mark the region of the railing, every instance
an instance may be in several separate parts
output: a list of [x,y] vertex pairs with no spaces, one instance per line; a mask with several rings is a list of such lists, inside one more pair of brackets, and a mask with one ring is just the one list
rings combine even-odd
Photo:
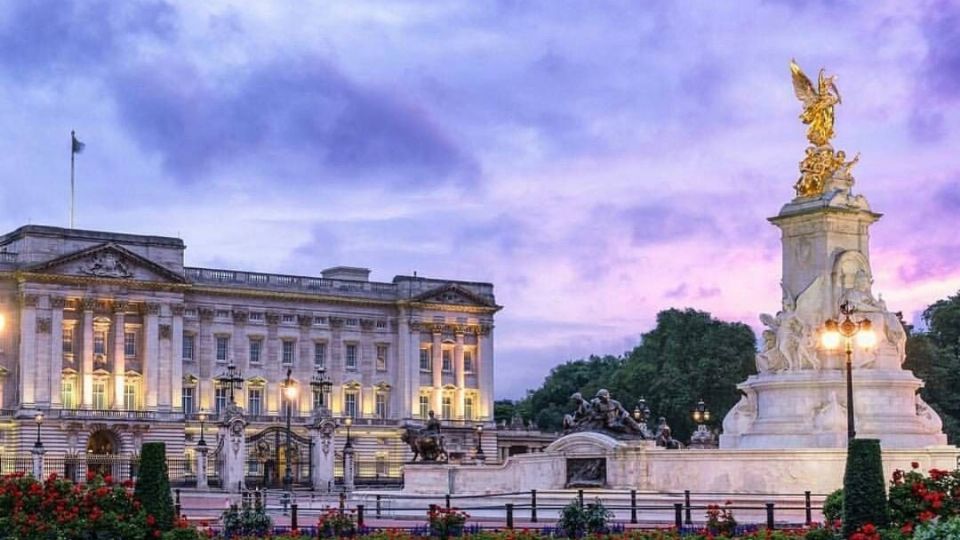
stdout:
[[5,252],[0,252],[0,263],[16,263],[18,258],[18,254],[11,252],[7,252],[3,251]]
[[397,293],[397,287],[391,283],[346,280],[240,271],[217,269],[187,267],[183,269],[188,280],[197,283],[289,290],[295,290],[307,292],[322,292],[330,294],[338,294],[343,293],[382,297],[394,297]]
[[157,411],[129,410],[97,409],[59,409],[57,412],[59,418],[74,418],[78,419],[95,418],[121,419],[136,420],[153,420],[157,419]]

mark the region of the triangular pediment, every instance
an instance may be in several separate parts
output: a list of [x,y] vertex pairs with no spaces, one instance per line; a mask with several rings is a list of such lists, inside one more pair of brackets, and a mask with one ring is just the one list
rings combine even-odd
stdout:
[[117,244],[111,242],[91,247],[25,268],[26,272],[110,279],[123,279],[143,281],[159,281],[177,283],[186,283],[184,276],[150,260]]
[[491,307],[495,307],[493,303],[465,288],[455,284],[449,284],[425,292],[413,298],[414,301],[425,303],[431,303],[451,305],[461,305]]

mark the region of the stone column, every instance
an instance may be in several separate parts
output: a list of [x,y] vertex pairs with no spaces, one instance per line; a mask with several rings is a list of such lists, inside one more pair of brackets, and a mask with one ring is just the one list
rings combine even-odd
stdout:
[[464,360],[464,329],[458,325],[455,332],[454,363],[454,368],[456,391],[455,390],[454,417],[463,421],[465,412],[465,383]]
[[37,318],[36,313],[39,297],[35,294],[23,294],[21,299],[20,318],[19,377],[21,407],[34,407],[36,399],[35,389],[36,379],[35,375],[36,357],[36,332]]
[[396,333],[397,338],[396,367],[396,380],[395,385],[398,390],[390,399],[396,399],[396,406],[391,406],[390,414],[391,418],[405,418],[411,416],[413,397],[415,385],[414,375],[419,375],[411,369],[413,364],[419,360],[414,358],[414,353],[419,351],[413,351],[411,347],[411,331],[405,307],[400,307],[396,324],[392,326]]
[[313,466],[311,479],[315,491],[329,492],[334,483],[335,455],[334,437],[336,424],[330,416],[329,410],[323,410],[319,422],[315,421],[309,430],[312,441],[312,458]]
[[113,377],[114,381],[114,395],[113,410],[125,409],[124,400],[125,366],[125,312],[127,305],[126,301],[116,299],[113,303],[114,316],[112,325],[114,330]]
[[44,478],[44,455],[46,451],[42,445],[40,446],[34,446],[31,452],[33,460],[32,468],[33,476],[38,480],[42,481]]
[[224,441],[222,452],[223,465],[222,470],[222,477],[223,489],[229,492],[239,492],[245,489],[244,481],[246,462],[246,452],[245,429],[247,423],[242,412],[228,405],[228,412],[224,415],[225,421],[220,423],[219,435]]
[[143,329],[143,338],[144,344],[142,361],[143,378],[145,394],[145,405],[148,410],[156,410],[162,403],[169,411],[169,403],[165,400],[169,396],[170,374],[170,365],[161,365],[162,360],[160,352],[159,320],[161,305],[156,303],[147,303],[144,307],[143,316],[144,320]]
[[[183,318],[184,306],[181,304],[175,304],[171,306],[172,318],[171,340],[170,377],[170,401],[173,409],[182,411],[183,364]],[[195,398],[198,402],[194,406],[199,409],[199,390],[198,394]]]
[[432,409],[436,414],[438,418],[442,418],[442,325],[434,324],[432,330],[432,384],[433,388],[431,401]]
[[91,298],[82,299],[83,316],[81,364],[82,390],[82,405],[84,409],[92,409],[93,367],[93,360],[94,356],[93,343],[94,327],[93,329],[94,311],[96,304],[96,300]]
[[197,444],[195,448],[196,456],[196,464],[197,468],[196,475],[196,488],[199,490],[205,490],[208,488],[207,467],[207,455],[210,448],[205,444]]
[[49,366],[49,392],[50,404],[56,408],[62,405],[61,394],[63,363],[63,317],[66,299],[60,296],[50,296],[51,317],[50,348],[51,352]]
[[477,373],[479,392],[477,407],[478,407],[478,419],[493,421],[493,404],[494,398],[493,389],[494,379],[493,324],[482,324],[477,337],[478,343],[476,364],[475,369]]
[[50,386],[49,382],[51,377],[50,366],[50,358],[54,352],[51,347],[52,323],[49,307],[49,299],[45,307],[41,298],[41,304],[38,308],[36,319],[36,341],[33,361],[35,365],[34,401],[38,408],[48,408],[50,403]]

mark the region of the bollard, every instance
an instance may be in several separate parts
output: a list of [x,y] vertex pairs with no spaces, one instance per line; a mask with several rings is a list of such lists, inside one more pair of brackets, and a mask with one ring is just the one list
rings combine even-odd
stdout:
[[342,515],[345,509],[345,501],[346,497],[345,493],[341,492],[339,495],[339,511]]
[[775,529],[774,518],[774,503],[769,501],[766,505],[766,525],[767,529],[771,530]]
[[813,520],[812,519],[811,493],[810,491],[805,491],[805,522],[807,526],[811,525]]
[[448,511],[451,507],[451,497],[449,493],[445,495],[445,506]]
[[675,517],[675,526],[678,531],[682,530],[683,525],[682,521],[683,513],[683,503],[674,503]]
[[176,504],[180,504],[181,500],[180,499],[181,491],[179,488],[175,488],[177,489],[174,489],[175,497],[175,502]]
[[298,529],[298,504],[295,502],[291,504],[291,520],[290,525],[291,529]]
[[531,489],[531,522],[535,523],[538,522],[537,509],[537,493],[536,489]]
[[382,497],[379,493],[377,496],[376,494],[376,518],[379,519],[382,517],[382,507],[381,503],[382,501]]
[[358,528],[364,527],[364,504],[357,504],[357,524]]
[[638,523],[637,513],[636,498],[636,489],[631,489],[630,493],[631,515],[630,521],[633,525]]
[[178,520],[181,515],[181,504],[178,502],[174,504],[174,510],[175,516]]
[[514,527],[513,512],[514,506],[511,502],[506,504],[506,528],[512,530]]
[[690,490],[685,490],[684,493],[685,515],[685,525],[691,525],[692,523],[691,511]]
[[584,490],[579,488],[578,493],[578,501],[580,508],[584,508]]

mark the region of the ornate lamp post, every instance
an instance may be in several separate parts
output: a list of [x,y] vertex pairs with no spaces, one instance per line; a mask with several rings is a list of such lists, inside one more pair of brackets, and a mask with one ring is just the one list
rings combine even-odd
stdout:
[[232,361],[226,366],[226,371],[214,379],[223,386],[227,386],[230,390],[230,400],[231,404],[235,403],[234,394],[235,389],[239,390],[242,389],[244,380],[241,372]]
[[321,399],[320,408],[327,408],[327,396],[332,388],[333,384],[325,374],[325,369],[321,367],[318,367],[314,375],[309,383],[314,392],[319,392]]
[[842,321],[831,319],[824,322],[824,331],[821,338],[823,346],[828,350],[836,350],[843,340],[845,355],[847,410],[847,428],[848,440],[854,439],[856,433],[855,428],[852,371],[852,363],[853,343],[855,337],[858,346],[866,350],[876,344],[876,336],[872,329],[871,323],[867,318],[854,323],[850,316],[857,310],[847,302],[840,304],[840,314],[844,317]]
[[343,419],[343,424],[347,429],[347,438],[345,444],[345,449],[350,448],[352,449],[351,429],[353,418],[348,416]]
[[483,463],[485,460],[485,456],[482,447],[482,443],[483,425],[478,423],[475,427],[476,439],[477,440],[475,452],[475,458],[479,463]]
[[206,446],[206,442],[204,436],[204,432],[205,422],[207,418],[207,413],[202,409],[198,411],[198,418],[200,423],[201,431],[201,436],[198,442],[198,446]]
[[292,369],[288,368],[285,382],[284,383],[284,395],[287,399],[286,424],[286,441],[285,460],[284,485],[286,490],[289,491],[292,485],[293,479],[292,475],[290,450],[291,448],[291,415],[294,402],[297,396],[297,389],[291,377]]
[[710,411],[706,407],[704,400],[701,397],[692,413],[692,418],[697,425],[699,430],[701,426],[710,421]]
[[40,431],[44,418],[43,413],[39,412],[35,416],[35,421],[37,428],[37,435],[36,440],[34,446],[35,449],[43,449],[43,444],[40,437]]
[[645,432],[647,428],[646,423],[649,418],[650,418],[651,412],[646,402],[645,398],[641,396],[632,414],[634,421],[638,423]]

